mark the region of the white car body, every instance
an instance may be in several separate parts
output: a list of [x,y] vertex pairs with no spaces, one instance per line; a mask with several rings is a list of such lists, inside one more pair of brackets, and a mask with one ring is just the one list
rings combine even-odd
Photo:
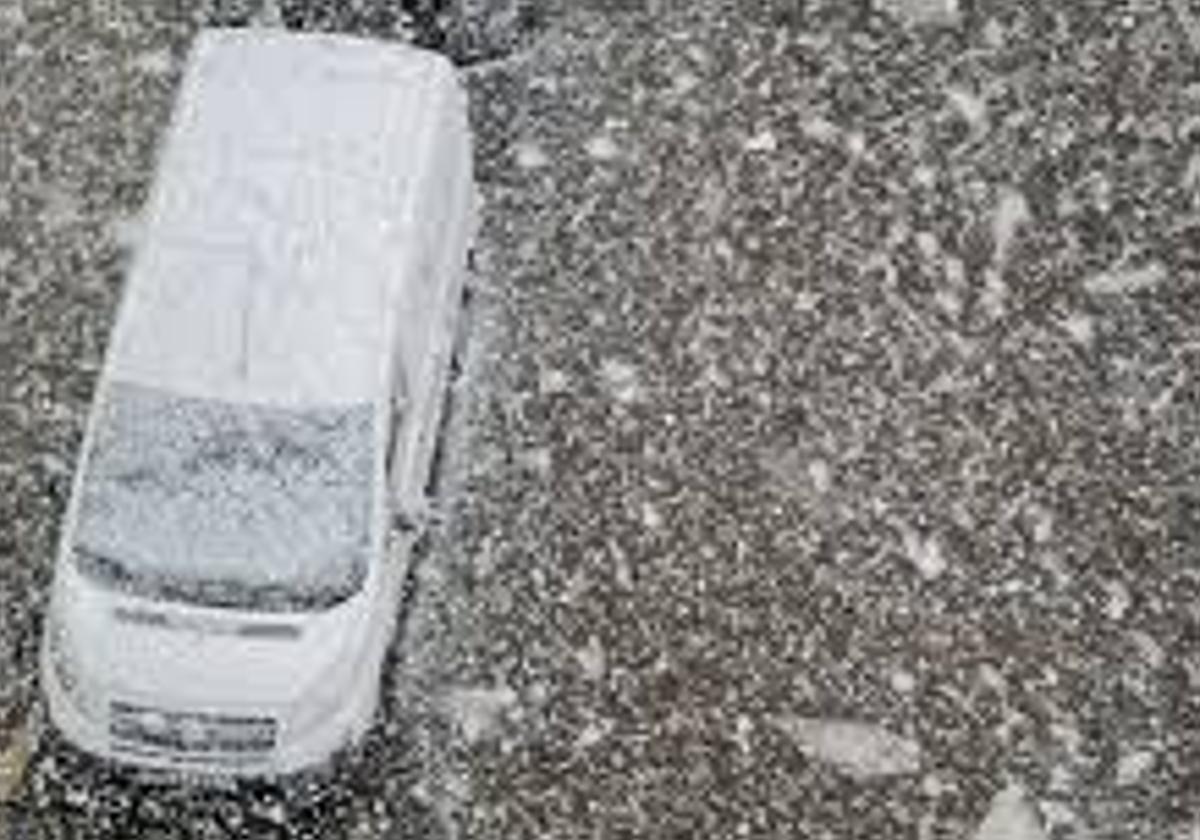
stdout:
[[393,632],[413,532],[389,535],[392,514],[419,517],[425,500],[476,212],[465,94],[450,63],[432,52],[345,37],[262,30],[209,30],[199,36],[190,55],[90,416],[62,532],[42,649],[41,676],[52,721],[67,739],[90,753],[138,765],[207,773],[250,775],[284,773],[319,763],[367,730],[376,707],[382,662]]

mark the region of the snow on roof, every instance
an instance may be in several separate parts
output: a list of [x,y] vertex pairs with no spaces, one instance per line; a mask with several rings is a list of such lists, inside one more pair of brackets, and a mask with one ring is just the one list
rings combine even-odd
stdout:
[[409,48],[340,37],[219,30],[201,35],[194,50],[164,150],[148,215],[148,229],[130,279],[114,346],[115,373],[122,378],[191,394],[294,403],[346,403],[370,399],[378,389],[387,336],[384,312],[412,233],[407,227],[413,179],[427,158],[433,85],[454,82],[443,59]]

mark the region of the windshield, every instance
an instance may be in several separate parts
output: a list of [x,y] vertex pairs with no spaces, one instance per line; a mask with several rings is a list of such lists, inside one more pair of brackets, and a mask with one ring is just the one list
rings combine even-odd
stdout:
[[364,404],[348,407],[278,408],[181,397],[146,387],[113,383],[100,409],[96,433],[83,479],[73,554],[81,571],[100,582],[142,595],[205,605],[275,610],[324,608],[345,599],[359,589],[365,576],[370,538],[372,475],[372,407]]

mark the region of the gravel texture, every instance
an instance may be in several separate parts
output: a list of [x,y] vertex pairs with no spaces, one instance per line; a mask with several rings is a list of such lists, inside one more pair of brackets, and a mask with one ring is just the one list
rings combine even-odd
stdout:
[[1195,3],[1133,2],[916,4],[591,2],[545,9],[535,34],[468,72],[486,211],[471,306],[472,326],[441,467],[441,509],[408,592],[379,722],[368,739],[329,768],[293,779],[215,789],[140,781],[71,751],[39,722],[34,654],[58,516],[181,51],[203,16],[183,4],[111,3],[89,18],[78,4],[48,0],[0,13],[0,725],[0,749],[33,732],[32,762],[0,811],[12,837],[675,837],[1195,839],[1200,821],[1200,81]]

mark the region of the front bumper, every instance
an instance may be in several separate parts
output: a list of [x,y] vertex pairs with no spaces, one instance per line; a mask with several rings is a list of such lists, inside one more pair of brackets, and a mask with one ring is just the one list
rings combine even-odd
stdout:
[[[116,644],[103,648],[85,644],[81,632],[112,641],[120,624],[66,630],[69,626],[113,612],[109,606],[96,610],[79,607],[66,616],[53,604],[41,652],[41,678],[52,722],[67,740],[92,755],[142,767],[239,776],[276,775],[317,765],[368,728],[377,700],[378,674],[371,656],[336,656],[320,669],[283,670],[267,685],[260,674],[256,692],[253,680],[273,658],[244,658],[235,668],[227,663],[233,657],[201,657],[202,640],[187,641],[187,635],[134,628]],[[342,637],[335,650],[363,650],[354,634]],[[293,643],[256,640],[260,650]],[[192,663],[178,663],[188,649],[195,651]],[[176,672],[163,670],[171,662],[182,665]],[[305,649],[305,657],[290,656],[295,664],[314,652]]]
[[51,721],[67,740],[79,748],[98,757],[152,770],[168,770],[209,775],[266,776],[292,773],[324,762],[338,749],[367,731],[377,698],[373,690],[346,692],[346,703],[305,731],[296,731],[286,715],[262,711],[162,708],[145,701],[92,697],[80,703],[80,686],[66,691],[55,667],[44,667],[42,673]]

